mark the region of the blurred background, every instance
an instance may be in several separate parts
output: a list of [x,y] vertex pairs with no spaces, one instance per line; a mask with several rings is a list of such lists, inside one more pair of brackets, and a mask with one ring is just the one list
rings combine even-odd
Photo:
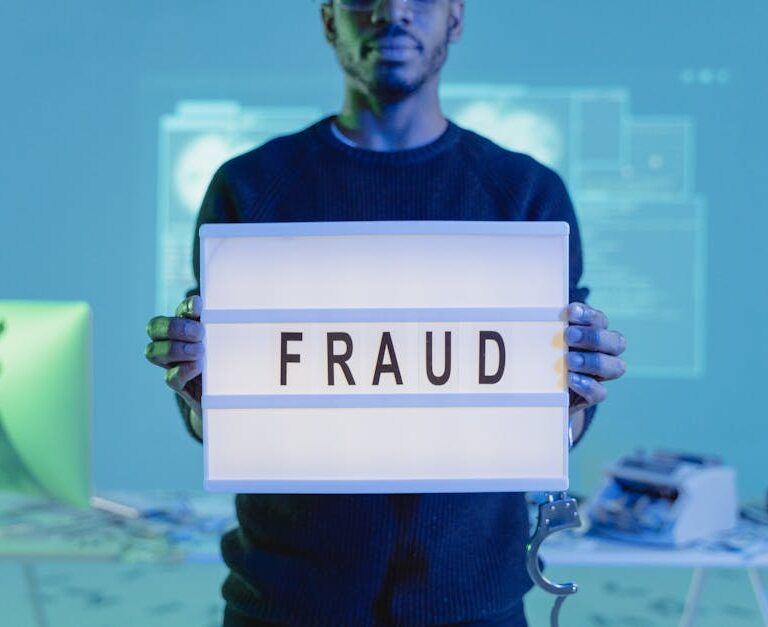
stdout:
[[[594,493],[606,465],[637,449],[670,449],[718,456],[736,470],[739,502],[764,501],[768,482],[766,415],[761,393],[766,375],[763,352],[768,333],[760,312],[768,308],[768,291],[762,275],[768,215],[763,189],[768,165],[768,119],[765,115],[768,6],[763,0],[606,2],[467,0],[464,40],[452,48],[443,76],[443,104],[448,116],[510,148],[529,153],[557,170],[567,181],[584,234],[585,284],[592,289],[591,299],[629,339],[627,376],[612,386],[592,428],[571,458],[573,492]],[[48,0],[42,4],[5,0],[0,7],[0,299],[86,301],[93,311],[93,377],[92,485],[95,492],[122,490],[201,490],[203,449],[187,435],[161,373],[144,360],[145,326],[151,316],[172,311],[191,283],[189,259],[195,213],[211,174],[221,162],[278,134],[294,131],[339,108],[342,95],[342,76],[322,34],[317,0],[138,1]],[[750,615],[739,624],[761,624],[754,606]],[[39,392],[46,392],[45,369],[41,363]]]

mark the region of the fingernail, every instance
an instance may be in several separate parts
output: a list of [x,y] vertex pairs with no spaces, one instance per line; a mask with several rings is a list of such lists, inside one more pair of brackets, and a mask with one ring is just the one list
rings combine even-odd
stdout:
[[585,360],[582,354],[576,353],[569,353],[569,358],[571,365],[575,367],[579,367],[583,365]]
[[579,305],[575,305],[573,310],[576,318],[581,319],[584,317],[584,310],[583,306]]
[[577,375],[577,385],[580,387],[585,389],[589,389],[589,378],[583,375]]
[[578,342],[582,340],[583,335],[582,331],[576,327],[569,327],[567,331],[568,339],[574,342]]

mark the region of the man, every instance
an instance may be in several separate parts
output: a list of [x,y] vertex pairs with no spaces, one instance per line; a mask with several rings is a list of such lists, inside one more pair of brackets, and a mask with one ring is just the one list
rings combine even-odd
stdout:
[[[334,49],[347,81],[342,111],[292,135],[281,137],[224,164],[213,176],[197,223],[375,220],[564,220],[571,224],[570,324],[566,333],[573,439],[578,441],[588,426],[596,404],[606,399],[605,381],[623,375],[625,338],[608,328],[606,316],[582,303],[589,290],[576,286],[583,270],[578,227],[567,191],[557,174],[527,156],[501,149],[490,141],[453,124],[443,116],[438,98],[438,80],[449,46],[460,39],[464,18],[464,0],[333,0],[320,6],[325,36]],[[237,495],[236,504],[240,527],[222,537],[222,554],[231,571],[223,586],[226,626],[277,625],[359,626],[376,625],[526,625],[522,597],[532,585],[525,570],[524,549],[530,527],[523,493],[483,493],[479,494]],[[174,315],[150,320],[147,358],[166,369],[166,381],[176,392],[190,433],[202,441],[200,397],[202,358],[199,291],[193,289]],[[193,263],[197,278],[199,243],[196,236]]]

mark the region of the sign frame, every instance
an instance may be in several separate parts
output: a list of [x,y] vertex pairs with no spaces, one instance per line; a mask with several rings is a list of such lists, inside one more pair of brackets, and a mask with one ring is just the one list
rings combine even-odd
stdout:
[[[202,319],[208,337],[209,325],[262,323],[381,322],[439,322],[446,323],[475,322],[552,322],[567,325],[568,285],[568,247],[569,225],[563,222],[439,221],[362,221],[350,222],[207,224],[200,227]],[[443,492],[550,491],[562,491],[568,488],[569,421],[567,376],[563,376],[561,389],[553,393],[479,393],[299,394],[213,396],[209,394],[208,350],[205,352],[203,377],[203,413],[205,489],[211,491],[267,493],[386,493]],[[562,289],[557,306],[496,308],[483,307],[391,308],[309,308],[213,309],[208,307],[208,272],[206,258],[209,243],[220,238],[270,238],[383,236],[466,235],[470,236],[557,237],[562,241]],[[334,408],[340,412],[347,409],[384,408],[457,408],[499,408],[556,408],[559,418],[559,430],[551,445],[561,447],[560,472],[550,476],[506,477],[336,478],[300,478],[220,479],[211,476],[210,425],[212,412],[232,410],[285,410]],[[567,348],[563,339],[561,368],[566,372],[565,359]]]

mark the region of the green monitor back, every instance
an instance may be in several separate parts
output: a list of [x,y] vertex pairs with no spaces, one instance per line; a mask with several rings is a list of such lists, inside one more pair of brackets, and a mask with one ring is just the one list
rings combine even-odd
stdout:
[[90,492],[90,452],[92,399],[91,386],[91,310],[85,302],[33,302],[0,300],[0,491],[12,491],[53,498],[82,507],[88,507]]

